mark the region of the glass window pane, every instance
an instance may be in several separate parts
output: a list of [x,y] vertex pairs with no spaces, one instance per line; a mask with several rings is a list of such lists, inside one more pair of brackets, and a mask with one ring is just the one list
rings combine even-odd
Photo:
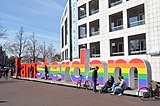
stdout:
[[139,51],[140,49],[139,40],[131,40],[130,43],[130,50],[133,51]]

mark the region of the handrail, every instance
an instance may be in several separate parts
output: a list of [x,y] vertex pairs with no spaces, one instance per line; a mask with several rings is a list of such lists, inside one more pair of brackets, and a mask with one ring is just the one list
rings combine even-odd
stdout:
[[146,50],[142,50],[138,51],[131,51],[131,53],[139,53],[146,52]]
[[92,57],[100,57],[100,54],[92,54]]
[[80,38],[83,38],[87,37],[87,34],[84,34],[80,35]]
[[124,52],[115,52],[111,54],[116,54],[114,55],[119,54],[124,54]]
[[86,17],[86,13],[85,15],[81,15],[79,18],[81,19]]
[[120,1],[117,1],[113,3],[110,4],[111,7],[115,6],[122,3],[122,0],[118,0]]
[[119,25],[119,26],[112,27],[112,31],[114,31],[118,30],[123,29],[123,25]]
[[90,33],[93,35],[98,35],[99,33],[99,31],[95,31]]
[[143,20],[135,21],[130,23],[130,26],[133,24],[143,25],[140,23],[145,22],[145,20],[144,18]]
[[95,9],[97,10],[93,10],[89,13],[93,14],[99,12],[99,9]]

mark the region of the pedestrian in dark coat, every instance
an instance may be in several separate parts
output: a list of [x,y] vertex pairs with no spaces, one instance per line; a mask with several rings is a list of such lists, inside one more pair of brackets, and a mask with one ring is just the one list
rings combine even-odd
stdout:
[[93,92],[96,92],[96,88],[98,75],[98,72],[97,72],[99,68],[97,65],[94,69],[94,71],[92,73],[92,79],[94,83],[93,88]]

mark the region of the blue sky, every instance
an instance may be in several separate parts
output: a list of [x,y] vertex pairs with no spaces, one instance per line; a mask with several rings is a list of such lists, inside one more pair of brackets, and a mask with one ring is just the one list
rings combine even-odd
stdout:
[[[37,40],[39,41],[37,42],[43,43],[44,41],[49,44],[52,43],[55,47],[57,50],[57,52],[60,52],[60,22],[63,11],[67,0],[0,0],[0,17],[1,21],[0,23],[6,28],[7,28],[8,39],[10,39],[11,40],[11,42],[22,25],[23,26],[25,31],[26,37],[34,32]],[[2,43],[2,38],[1,41]]]

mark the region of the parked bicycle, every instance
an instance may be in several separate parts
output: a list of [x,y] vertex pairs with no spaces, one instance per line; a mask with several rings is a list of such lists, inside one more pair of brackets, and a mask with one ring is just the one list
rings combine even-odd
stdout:
[[[141,100],[145,101],[149,100],[154,97],[156,99],[160,100],[160,85],[159,87],[160,82],[151,81],[151,83],[149,83],[149,87],[144,87],[140,88],[138,92],[138,96],[139,96]],[[155,89],[152,88],[153,84],[155,84]]]
[[[79,88],[85,88],[86,90],[90,90],[92,87],[92,83],[86,78],[88,77],[84,77],[86,79],[83,79],[83,76],[81,75],[80,74],[80,79],[81,80],[77,81],[76,87]],[[83,83],[83,80],[84,80],[84,85]]]

